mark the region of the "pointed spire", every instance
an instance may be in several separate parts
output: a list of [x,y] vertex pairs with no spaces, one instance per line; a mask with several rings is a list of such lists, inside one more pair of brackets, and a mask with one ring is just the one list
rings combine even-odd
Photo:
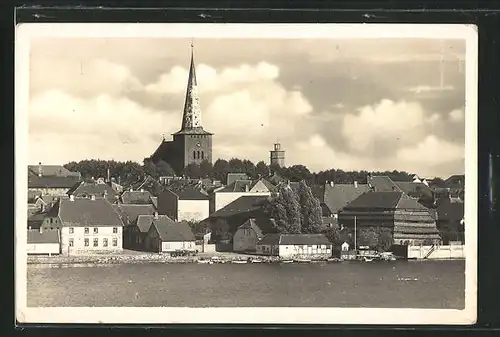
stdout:
[[195,67],[194,58],[194,47],[191,41],[191,60],[188,80],[186,94],[182,124],[181,130],[184,130],[202,127],[201,120],[201,112],[198,93],[197,88],[197,84]]

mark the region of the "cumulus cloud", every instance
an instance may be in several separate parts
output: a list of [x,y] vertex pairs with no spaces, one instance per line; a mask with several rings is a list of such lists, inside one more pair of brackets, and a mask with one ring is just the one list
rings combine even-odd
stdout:
[[403,161],[411,163],[417,163],[420,165],[437,165],[455,161],[464,158],[464,147],[457,144],[440,139],[434,135],[429,135],[419,143],[412,147],[404,148],[397,151],[397,158]]
[[449,118],[454,122],[462,122],[464,119],[464,111],[461,109],[457,109],[452,111],[449,113]]

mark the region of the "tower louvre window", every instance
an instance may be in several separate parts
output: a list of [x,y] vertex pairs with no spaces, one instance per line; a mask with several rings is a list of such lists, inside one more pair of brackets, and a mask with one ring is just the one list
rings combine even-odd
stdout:
[[204,157],[204,153],[202,150],[201,154],[201,158],[203,161]]
[[193,159],[196,159],[196,151],[193,151]]

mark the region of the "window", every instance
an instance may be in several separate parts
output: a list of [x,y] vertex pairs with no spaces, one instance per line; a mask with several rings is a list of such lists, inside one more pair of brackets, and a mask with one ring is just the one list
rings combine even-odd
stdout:
[[74,228],[70,227],[72,228],[69,228],[69,234],[74,234]]
[[86,238],[84,240],[84,246],[87,247],[89,246],[89,240],[90,239]]
[[93,231],[94,234],[98,234],[98,228],[94,228]]
[[193,159],[196,159],[196,151],[193,151]]
[[112,245],[116,247],[117,245],[117,239],[115,238],[113,238],[112,243]]
[[98,239],[96,238],[94,238],[93,242],[93,246],[96,247],[98,247]]
[[74,245],[74,240],[73,239],[69,239],[69,247],[73,247]]
[[204,153],[202,150],[201,155],[201,159],[204,159]]
[[50,218],[50,222],[52,225],[53,221],[53,218]]
[[84,228],[84,233],[87,234],[89,234],[89,228],[87,227]]
[[107,247],[108,245],[108,239],[107,238],[103,238],[103,247]]
[[117,227],[113,227],[113,232],[114,234],[118,233],[118,228]]

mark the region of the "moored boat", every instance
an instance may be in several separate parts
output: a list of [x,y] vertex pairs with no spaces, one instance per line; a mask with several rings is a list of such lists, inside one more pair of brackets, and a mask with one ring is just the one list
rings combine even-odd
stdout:
[[245,260],[234,260],[232,261],[231,262],[231,263],[238,264],[245,264],[249,261]]

